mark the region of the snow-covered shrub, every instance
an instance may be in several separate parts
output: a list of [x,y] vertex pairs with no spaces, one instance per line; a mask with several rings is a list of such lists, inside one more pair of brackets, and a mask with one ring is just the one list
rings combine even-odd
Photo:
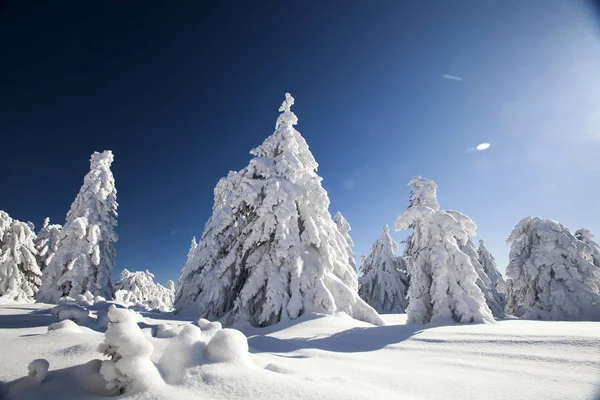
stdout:
[[100,373],[106,382],[106,388],[121,393],[139,392],[160,384],[163,379],[150,358],[154,350],[152,345],[146,338],[137,324],[135,312],[125,309],[121,309],[111,306],[108,312],[110,322],[106,331],[104,342],[99,346],[98,351],[111,358],[102,362]]
[[0,249],[0,296],[12,300],[23,302],[33,302],[36,293],[41,283],[41,272],[36,259],[37,251],[34,244],[35,234],[27,223],[11,219],[6,213],[0,211],[0,227],[2,235]]
[[60,331],[74,332],[78,332],[76,333],[82,332],[80,327],[76,323],[69,319],[65,319],[65,320],[51,324],[47,327],[48,332],[62,330]]
[[225,328],[217,331],[207,344],[205,349],[205,353],[208,360],[214,362],[229,362],[244,359],[248,357],[248,345],[246,336],[238,330]]
[[600,319],[600,296],[598,282],[600,271],[591,261],[591,247],[576,238],[566,227],[554,221],[537,217],[526,217],[515,227],[507,241],[511,246],[509,261],[506,272],[507,276],[507,311],[525,319],[564,320]]
[[39,384],[43,382],[45,378],[49,368],[49,362],[45,359],[34,359],[28,366],[29,376],[31,380]]
[[354,270],[358,270],[357,269],[354,252],[353,251],[354,243],[350,235],[351,227],[347,220],[346,220],[339,210],[334,216],[333,220],[346,241],[347,245],[346,247],[346,251],[348,254],[348,261],[351,266]]
[[412,187],[408,209],[397,218],[395,229],[400,230],[412,228],[413,232],[407,241],[405,256],[410,283],[408,292],[409,304],[407,311],[408,323],[427,323],[435,321],[453,320],[457,322],[480,322],[493,321],[492,313],[487,305],[483,294],[476,283],[478,276],[470,257],[460,249],[467,244],[474,232],[466,229],[465,221],[459,221],[456,214],[440,210],[437,199],[435,182],[417,176],[408,182]]
[[91,156],[90,171],[84,178],[84,183],[72,205],[61,233],[60,243],[54,256],[44,270],[41,287],[36,299],[41,302],[55,303],[63,296],[74,297],[87,291],[107,298],[113,298],[113,291],[110,275],[114,265],[115,250],[114,243],[118,240],[115,232],[117,212],[116,191],[113,177],[110,167],[114,157],[110,150],[100,153],[96,152]]
[[398,249],[398,244],[393,240],[389,234],[389,227],[385,225],[382,235],[373,245],[370,254],[363,261],[360,267],[362,275],[359,279],[359,295],[364,300],[379,313],[404,313],[408,305],[408,300],[406,296],[408,285],[408,278],[406,274],[406,267],[403,259],[394,254],[394,250]]
[[38,233],[35,242],[35,247],[38,253],[37,254],[38,263],[42,271],[43,271],[53,258],[58,248],[60,241],[60,237],[62,226],[58,224],[49,224],[49,218],[45,218],[42,228]]
[[56,317],[58,321],[69,320],[73,321],[79,325],[83,325],[87,323],[89,316],[89,311],[84,308],[74,304],[61,304],[51,309],[51,314]]
[[146,271],[130,272],[126,269],[121,272],[120,280],[115,285],[115,299],[120,302],[132,305],[146,309],[157,309],[161,311],[171,311],[173,308],[173,301],[174,291],[153,281],[154,275],[147,270]]
[[245,320],[256,326],[272,325],[283,319],[294,319],[309,310],[329,314],[344,312],[357,319],[380,325],[384,323],[380,316],[357,295],[357,275],[349,261],[347,250],[348,243],[328,213],[329,199],[316,172],[318,166],[303,137],[294,128],[298,119],[290,109],[294,102],[293,96],[286,94],[274,132],[262,145],[250,152],[255,156],[247,167],[220,180],[216,187],[213,214],[207,223],[201,239],[185,266],[178,281],[175,306],[177,310],[194,309],[203,317],[215,320],[223,318],[230,322]]

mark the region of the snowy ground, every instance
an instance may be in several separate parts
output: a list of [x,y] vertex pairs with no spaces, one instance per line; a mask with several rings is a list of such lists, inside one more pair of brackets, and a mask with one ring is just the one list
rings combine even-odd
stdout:
[[[216,399],[462,399],[600,399],[600,323],[584,322],[544,322],[509,320],[487,325],[419,326],[405,325],[405,315],[385,315],[388,326],[376,327],[340,315],[335,317],[311,316],[293,324],[284,323],[268,328],[237,327],[249,337],[250,361],[206,364],[179,371],[169,379],[174,383],[158,386],[150,391],[129,396],[138,399],[187,398]],[[90,394],[85,377],[87,361],[104,358],[96,349],[104,338],[104,334],[82,326],[80,332],[64,330],[48,332],[46,327],[57,320],[48,313],[51,306],[36,304],[30,305],[0,304],[0,378],[4,397],[9,390],[15,398],[38,399],[101,398]],[[140,325],[156,349],[152,358],[163,374],[173,371],[173,362],[168,366],[163,356],[173,339],[152,337],[159,323],[181,324],[190,322],[177,320],[170,314],[146,314]],[[50,371],[40,386],[26,386],[24,378],[30,361],[43,357],[50,362]]]

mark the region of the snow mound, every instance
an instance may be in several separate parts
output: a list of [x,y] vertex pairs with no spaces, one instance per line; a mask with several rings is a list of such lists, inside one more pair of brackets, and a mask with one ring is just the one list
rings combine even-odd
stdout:
[[39,384],[43,382],[46,376],[47,372],[49,368],[49,362],[44,359],[35,359],[28,365],[29,376],[33,381]]
[[106,388],[121,394],[125,393],[145,391],[162,383],[162,377],[150,358],[154,349],[153,345],[148,341],[137,324],[137,316],[134,311],[126,309],[120,309],[113,305],[109,309],[108,314],[109,322],[104,341],[97,350],[111,359],[103,362],[100,368],[100,373],[106,382]]
[[54,323],[48,326],[48,332],[62,330],[62,331],[77,332],[82,332],[81,329],[76,323],[69,319],[66,319],[59,322],[55,323]]
[[247,357],[248,353],[248,344],[246,336],[239,331],[234,329],[229,329],[227,328],[217,331],[212,339],[207,344],[205,352],[207,359],[214,362],[229,362],[243,359]]
[[64,304],[76,304],[76,300],[74,298],[67,296],[62,296],[57,302],[59,305]]
[[185,369],[201,363],[202,362],[205,343],[201,329],[194,325],[190,324],[184,324],[177,336],[170,340],[159,363],[164,374],[165,378],[168,383],[175,384],[180,383],[184,373]]
[[156,331],[154,337],[159,338],[173,338],[177,336],[182,329],[183,325],[160,324],[159,324],[156,328]]
[[60,321],[67,320],[71,320],[80,325],[84,325],[87,321],[89,317],[89,311],[84,308],[74,304],[63,304],[55,307],[51,310],[51,314],[56,317]]

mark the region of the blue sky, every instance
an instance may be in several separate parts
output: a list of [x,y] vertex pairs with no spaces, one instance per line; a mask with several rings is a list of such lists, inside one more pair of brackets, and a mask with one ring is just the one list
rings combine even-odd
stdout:
[[[600,236],[600,110],[600,32],[597,16],[587,1],[514,1],[502,2],[460,1],[301,2],[221,3],[208,8],[201,2],[139,2],[88,4],[61,10],[46,2],[31,8],[12,3],[0,17],[0,35],[10,38],[0,70],[0,120],[2,124],[2,156],[0,160],[0,207],[15,218],[32,221],[39,227],[45,215],[61,224],[87,172],[90,153],[110,148],[115,153],[114,171],[120,207],[115,278],[121,269],[150,269],[160,282],[178,278],[192,235],[200,236],[212,209],[214,185],[230,170],[241,170],[251,158],[248,152],[273,132],[278,108],[287,90],[295,96],[298,127],[313,151],[331,201],[330,213],[340,210],[351,223],[356,255],[366,254],[386,223],[391,226],[408,203],[408,180],[417,174],[437,181],[440,206],[470,215],[503,271],[508,259],[507,236],[522,217],[533,215],[555,219],[573,230],[586,226]],[[485,141],[491,143],[489,150],[469,153],[465,150]],[[406,236],[403,232],[392,235],[399,241]]]

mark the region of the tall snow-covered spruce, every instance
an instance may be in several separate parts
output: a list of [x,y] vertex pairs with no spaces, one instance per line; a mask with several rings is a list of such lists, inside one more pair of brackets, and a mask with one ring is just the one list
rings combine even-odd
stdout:
[[115,182],[110,167],[113,161],[112,151],[105,151],[101,153],[96,152],[91,156],[90,171],[85,177],[83,186],[72,204],[62,231],[60,244],[53,258],[43,272],[42,285],[36,299],[41,302],[55,303],[63,296],[75,297],[88,291],[95,296],[101,296],[109,299],[113,298],[113,289],[110,276],[114,263],[115,252],[114,243],[118,240],[114,229],[117,225],[117,207]]
[[389,227],[385,225],[381,237],[373,244],[371,252],[362,262],[360,268],[362,275],[359,279],[359,296],[380,313],[404,313],[408,305],[407,293],[408,279],[405,271],[406,267],[402,258],[395,255],[394,250],[398,249],[398,245],[391,237],[389,233]]
[[35,242],[35,246],[38,253],[37,257],[39,266],[43,271],[48,264],[50,263],[58,248],[60,241],[60,237],[62,226],[58,224],[49,224],[49,218],[45,218],[42,228],[37,235]]
[[37,252],[34,245],[35,235],[29,224],[10,218],[7,213],[0,211],[0,297],[21,302],[33,302],[41,282],[41,272],[36,259]]
[[504,279],[498,269],[496,261],[493,256],[485,246],[484,241],[480,240],[477,252],[480,264],[481,264],[485,273],[489,279],[492,287],[499,302],[505,307],[506,303],[505,292],[506,294],[506,285]]
[[395,229],[400,230],[412,228],[413,232],[406,243],[405,255],[410,283],[408,292],[409,304],[407,311],[409,323],[420,323],[439,322],[451,320],[464,323],[493,321],[493,317],[482,292],[476,283],[478,276],[469,256],[460,250],[476,232],[467,228],[472,225],[456,220],[457,214],[441,210],[437,201],[437,185],[432,181],[417,176],[408,182],[413,186],[408,209],[397,218]]
[[328,212],[329,199],[316,172],[318,166],[303,137],[294,128],[298,119],[290,109],[294,102],[293,96],[286,94],[274,132],[262,145],[251,151],[254,156],[247,167],[238,172],[231,172],[216,185],[213,212],[192,257],[193,264],[184,269],[185,279],[179,279],[175,298],[177,310],[193,309],[206,319],[222,319],[228,322],[247,321],[256,326],[267,326],[286,319],[295,319],[304,313],[313,311],[329,314],[344,312],[355,318],[382,326],[383,321],[374,309],[361,300],[356,292],[357,276],[348,259],[347,248],[348,244]]
[[511,245],[509,260],[506,273],[507,277],[507,312],[525,319],[560,320],[600,320],[600,296],[598,284],[600,275],[600,269],[593,264],[591,254],[591,247],[578,239],[564,226],[554,221],[537,217],[525,217],[513,230],[508,240]]
[[339,210],[334,216],[333,220],[336,224],[339,230],[342,234],[347,244],[346,250],[348,254],[348,259],[350,264],[355,271],[356,267],[355,255],[353,251],[354,243],[350,235],[351,227],[347,220],[346,220]]

